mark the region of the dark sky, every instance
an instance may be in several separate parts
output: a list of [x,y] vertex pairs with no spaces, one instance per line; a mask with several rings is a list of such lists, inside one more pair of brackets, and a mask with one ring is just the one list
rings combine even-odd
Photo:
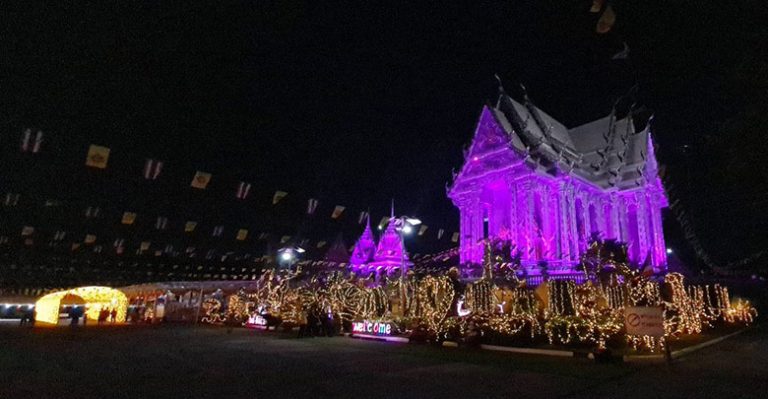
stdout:
[[[219,224],[252,231],[330,240],[341,230],[349,245],[359,232],[356,213],[369,207],[375,222],[387,211],[390,198],[395,198],[398,212],[421,217],[432,232],[410,244],[414,251],[433,251],[450,247],[449,235],[458,228],[457,213],[444,194],[452,169],[462,166],[462,147],[470,141],[482,104],[496,98],[496,72],[513,91],[524,82],[534,103],[570,127],[607,115],[616,99],[637,83],[637,103],[653,112],[660,159],[667,167],[701,239],[719,262],[737,260],[767,247],[764,239],[766,192],[765,141],[756,127],[765,122],[765,24],[758,23],[765,10],[761,2],[676,2],[675,6],[614,1],[618,19],[612,31],[602,36],[593,32],[598,15],[589,13],[590,1],[449,2],[445,4],[385,1],[352,3],[245,1],[191,5],[171,2],[22,6],[3,5],[0,116],[3,191],[24,193],[22,208],[3,211],[3,233],[15,236],[22,225],[36,223],[40,228],[72,230],[74,236],[98,230],[101,237],[126,236],[136,242],[148,237],[157,242],[227,248],[231,245],[202,238],[177,237],[184,219],[199,219],[203,230]],[[19,154],[19,135],[25,127],[40,127],[47,135],[42,155]],[[105,171],[88,170],[82,163],[90,143],[111,147],[110,167]],[[160,158],[167,163],[160,181],[149,183],[140,179],[144,158]],[[210,189],[202,193],[188,188],[195,169],[214,173]],[[176,225],[174,234],[150,231],[155,215],[167,215]],[[668,226],[672,241],[691,262],[695,258],[677,226]],[[234,189],[239,180],[254,182],[254,190],[247,202],[234,201]],[[119,225],[119,215],[129,207],[140,213],[140,222],[130,231]],[[82,208],[95,204],[110,212],[100,221],[82,221]],[[302,214],[309,197],[321,199],[318,215],[310,219]],[[61,209],[40,211],[35,208],[49,196],[62,200]],[[335,204],[348,206],[350,212],[339,222],[328,217]],[[629,61],[610,60],[626,41],[630,47]],[[271,195],[278,189],[291,193],[278,207],[271,206]],[[263,243],[247,242],[234,249],[264,251]],[[441,242],[435,238],[438,227],[448,232]],[[713,206],[736,209],[730,213],[705,208]],[[731,242],[723,246],[722,231],[727,231]]]

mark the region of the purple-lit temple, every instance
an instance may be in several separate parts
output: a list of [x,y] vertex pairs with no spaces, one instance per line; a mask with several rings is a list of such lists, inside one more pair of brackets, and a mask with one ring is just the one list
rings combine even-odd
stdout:
[[615,239],[628,243],[628,254],[631,261],[641,263],[648,259],[656,269],[667,263],[660,210],[668,205],[659,177],[649,129],[636,131],[631,116],[618,120],[613,115],[569,129],[526,100],[524,105],[516,102],[502,91],[495,107],[490,105],[483,107],[471,146],[465,155],[465,163],[448,190],[448,195],[460,212],[460,259],[462,263],[481,263],[484,249],[482,240],[491,236],[510,240],[521,253],[523,265],[536,274],[535,265],[542,260],[547,262],[550,272],[571,272],[586,248],[590,235],[598,232],[603,239]]
[[353,250],[350,261],[353,270],[360,272],[377,272],[380,270],[384,270],[388,273],[404,264],[406,267],[411,265],[407,254],[404,250],[401,239],[393,223],[389,223],[387,227],[382,234],[377,246],[370,224],[370,219],[368,219],[366,227],[361,236],[356,243]]

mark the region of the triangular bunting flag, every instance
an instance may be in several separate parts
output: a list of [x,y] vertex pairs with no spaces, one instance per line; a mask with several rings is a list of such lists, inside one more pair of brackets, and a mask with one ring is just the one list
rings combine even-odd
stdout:
[[102,169],[105,169],[107,166],[110,153],[110,148],[91,144],[89,148],[85,164],[90,167]]
[[143,174],[144,178],[148,180],[156,180],[161,172],[163,166],[163,162],[158,160],[150,159],[146,159]]
[[247,238],[248,230],[246,229],[239,229],[237,233],[236,239],[239,241],[243,241]]
[[455,243],[458,242],[459,237],[459,233],[458,232],[454,232],[454,235],[453,233],[451,241]]
[[318,199],[311,198],[308,200],[307,213],[307,214],[312,215],[313,215],[319,203]]
[[43,132],[39,130],[32,134],[32,129],[27,128],[23,133],[22,136],[21,151],[24,152],[38,153],[41,145],[43,141]]
[[21,194],[7,193],[5,199],[4,204],[9,207],[13,206],[17,206],[19,201],[20,195]]
[[149,249],[151,243],[148,241],[142,241],[140,245],[140,251],[145,251]]
[[326,245],[326,241],[320,241],[317,243],[317,247],[318,249],[321,248]]
[[290,240],[290,236],[286,235],[282,237],[280,243],[284,243],[283,244],[289,241]]
[[195,221],[187,221],[185,224],[185,226],[184,231],[188,233],[194,231],[197,225],[197,222]]
[[440,240],[444,234],[444,229],[439,229],[438,232],[437,239]]
[[246,199],[249,193],[251,188],[251,184],[249,183],[244,182],[240,182],[236,193],[236,198],[241,199]]
[[30,226],[24,226],[22,229],[21,235],[24,236],[29,236],[33,234],[34,232],[34,227]]
[[203,172],[201,171],[197,171],[192,180],[190,186],[194,188],[201,189],[205,189],[209,183],[212,177],[210,173]]
[[363,224],[369,217],[369,212],[365,211],[364,211],[360,213],[358,220],[358,224]]
[[388,224],[390,217],[388,216],[383,216],[378,226],[379,230],[381,230]]
[[418,233],[419,236],[423,236],[423,234],[427,231],[428,227],[427,225],[421,225],[421,226]]
[[276,191],[273,197],[273,201],[272,202],[274,206],[276,204],[285,197],[288,193],[283,191]]
[[334,219],[338,219],[341,215],[344,212],[345,208],[344,206],[337,205],[334,209],[331,216]]
[[84,241],[85,244],[93,244],[96,240],[96,235],[90,234],[86,234]]
[[122,215],[121,223],[127,225],[132,225],[134,222],[136,218],[137,214],[133,212],[124,212],[123,217]]

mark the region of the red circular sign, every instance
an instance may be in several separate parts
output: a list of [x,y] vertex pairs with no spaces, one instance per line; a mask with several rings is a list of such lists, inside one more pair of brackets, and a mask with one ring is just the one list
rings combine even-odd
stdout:
[[640,319],[641,319],[639,315],[634,313],[632,313],[627,316],[627,322],[630,326],[635,327],[639,326],[641,321]]

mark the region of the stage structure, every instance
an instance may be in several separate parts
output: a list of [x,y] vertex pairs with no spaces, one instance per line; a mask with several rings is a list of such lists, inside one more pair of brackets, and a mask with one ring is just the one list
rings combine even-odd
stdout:
[[546,260],[549,274],[572,273],[593,234],[627,243],[629,260],[637,263],[650,262],[657,271],[666,265],[666,251],[662,227],[661,209],[667,206],[667,200],[659,178],[652,140],[648,127],[636,131],[631,114],[618,121],[614,114],[578,127],[569,129],[533,105],[526,97],[523,105],[514,100],[501,89],[496,106],[487,105],[482,110],[472,143],[465,155],[465,162],[448,189],[448,195],[460,212],[460,262],[481,264],[483,256],[483,240],[489,238],[508,239],[521,254],[522,264],[535,275],[539,263]]

